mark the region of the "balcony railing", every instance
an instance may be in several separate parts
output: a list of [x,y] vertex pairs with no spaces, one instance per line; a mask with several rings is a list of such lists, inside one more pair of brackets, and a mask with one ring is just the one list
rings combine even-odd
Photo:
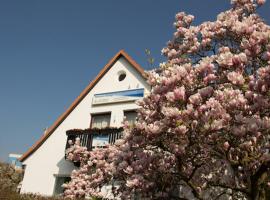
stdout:
[[88,150],[91,150],[96,147],[94,143],[93,145],[93,139],[100,137],[107,138],[105,142],[109,144],[114,144],[116,140],[121,138],[123,133],[123,128],[118,128],[106,127],[108,128],[98,129],[95,128],[91,129],[83,129],[85,130],[78,129],[74,129],[66,131],[67,137],[66,149],[70,147],[69,142],[67,141],[71,140],[74,142],[77,137],[81,139],[80,140],[81,146],[86,147],[87,147]]

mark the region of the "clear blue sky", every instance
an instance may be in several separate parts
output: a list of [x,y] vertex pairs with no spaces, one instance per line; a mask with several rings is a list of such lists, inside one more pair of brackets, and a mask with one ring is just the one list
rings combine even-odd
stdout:
[[[72,102],[96,75],[111,57],[121,49],[125,49],[137,62],[147,69],[147,64],[144,49],[149,48],[156,59],[156,64],[163,59],[159,52],[171,37],[173,32],[174,14],[181,10],[196,16],[195,24],[207,20],[214,20],[218,12],[229,8],[229,0],[133,0],[82,0],[78,1],[64,0],[0,0],[0,160],[6,161],[8,153],[23,153],[42,135],[44,127],[49,127],[57,118]],[[258,12],[270,24],[270,0]]]

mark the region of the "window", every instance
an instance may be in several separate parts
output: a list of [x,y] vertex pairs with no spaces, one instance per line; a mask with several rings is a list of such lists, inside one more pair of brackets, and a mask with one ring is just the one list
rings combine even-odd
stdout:
[[126,77],[126,72],[125,71],[122,71],[118,72],[118,80],[119,82],[123,81]]
[[90,128],[100,128],[98,129],[109,127],[110,123],[110,119],[111,115],[110,113],[107,113],[103,114],[95,114],[91,115],[91,123]]
[[100,134],[98,135],[94,135],[93,138],[92,142],[92,146],[93,150],[95,148],[102,148],[106,147],[109,143],[109,134]]
[[56,175],[55,180],[54,195],[59,195],[63,193],[64,192],[64,188],[62,186],[63,184],[68,182],[72,179],[68,176],[57,176]]
[[130,111],[124,111],[124,116],[126,121],[128,121],[129,125],[133,126],[135,123],[137,115],[137,112],[134,110]]

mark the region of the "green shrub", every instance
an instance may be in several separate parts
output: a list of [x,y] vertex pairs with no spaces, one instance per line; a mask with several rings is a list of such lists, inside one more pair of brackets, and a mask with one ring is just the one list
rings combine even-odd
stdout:
[[22,171],[18,170],[16,170],[10,165],[5,163],[1,163],[0,161],[0,190],[15,191],[16,191],[18,184],[21,182],[23,174]]

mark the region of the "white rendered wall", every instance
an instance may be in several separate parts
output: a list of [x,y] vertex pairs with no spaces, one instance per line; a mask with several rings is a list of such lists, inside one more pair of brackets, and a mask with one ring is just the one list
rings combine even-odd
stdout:
[[[74,168],[74,165],[70,162],[64,159],[65,148],[67,136],[65,131],[76,128],[83,129],[89,128],[91,113],[111,112],[111,121],[110,126],[115,127],[120,127],[123,120],[123,112],[126,110],[131,110],[139,107],[133,102],[92,106],[92,98],[94,94],[140,88],[145,88],[145,94],[149,93],[150,88],[142,76],[122,57],[121,57],[102,78],[80,103],[58,127],[50,137],[29,157],[22,163],[26,165],[25,175],[23,179],[21,193],[38,193],[42,195],[53,195],[55,180],[55,175],[69,175]],[[122,70],[126,71],[126,78],[120,82],[118,80],[118,72]]]

